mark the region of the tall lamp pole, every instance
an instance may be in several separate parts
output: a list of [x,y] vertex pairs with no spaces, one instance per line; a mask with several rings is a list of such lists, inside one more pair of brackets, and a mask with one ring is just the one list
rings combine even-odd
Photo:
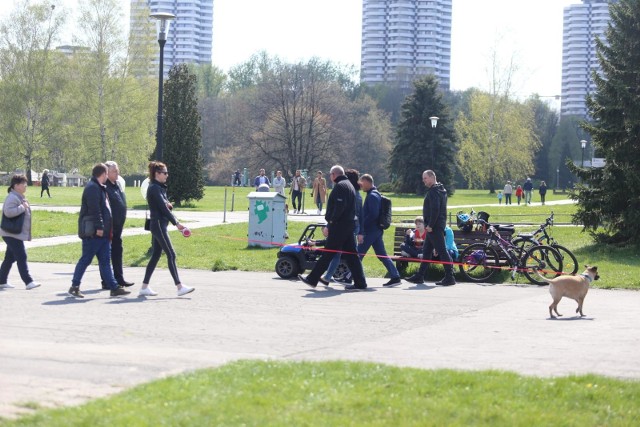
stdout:
[[169,30],[171,20],[175,19],[175,15],[170,13],[160,12],[149,15],[150,17],[156,19],[157,21],[158,42],[160,47],[159,70],[158,108],[157,119],[156,144],[156,160],[163,161],[163,89],[164,61],[164,48]]
[[582,140],[580,141],[582,152],[581,168],[585,169],[584,168],[584,153],[586,146],[587,142],[586,140]]

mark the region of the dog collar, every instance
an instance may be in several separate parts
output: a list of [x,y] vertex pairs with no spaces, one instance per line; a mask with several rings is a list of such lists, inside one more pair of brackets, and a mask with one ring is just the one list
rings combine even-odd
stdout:
[[593,279],[592,279],[590,275],[586,274],[583,273],[583,274],[580,275],[584,277],[588,280],[589,283],[591,283]]

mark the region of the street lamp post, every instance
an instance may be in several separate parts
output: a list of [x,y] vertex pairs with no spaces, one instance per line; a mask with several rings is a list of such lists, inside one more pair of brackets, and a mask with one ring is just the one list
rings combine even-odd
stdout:
[[[431,155],[431,167],[434,171],[435,169],[435,136],[433,142],[432,140]],[[429,117],[431,124],[432,129],[434,129],[437,127],[437,123],[439,119],[440,118],[436,116],[433,116]]]
[[587,142],[586,140],[582,140],[580,141],[582,152],[581,168],[585,169],[584,168],[584,153],[586,146]]
[[149,15],[150,17],[156,19],[157,21],[158,42],[160,47],[159,70],[158,108],[157,117],[156,146],[156,158],[159,162],[163,160],[163,94],[164,54],[164,48],[168,34],[171,20],[175,19],[175,15],[170,13],[160,12]]
[[559,180],[559,176],[560,170],[561,169],[557,168],[556,173],[557,173],[557,177],[556,188],[558,190],[560,189]]

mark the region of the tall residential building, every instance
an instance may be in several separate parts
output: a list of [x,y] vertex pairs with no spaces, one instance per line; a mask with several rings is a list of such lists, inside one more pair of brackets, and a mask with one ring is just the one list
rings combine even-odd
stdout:
[[448,90],[450,85],[451,40],[452,0],[363,0],[361,62],[361,82],[371,84],[396,82],[409,87],[415,79],[426,74],[434,74],[439,80],[441,87]]
[[591,75],[593,71],[600,72],[600,67],[596,57],[596,46],[595,41],[597,37],[604,39],[606,30],[610,19],[609,14],[609,1],[603,0],[583,0],[581,4],[570,5],[564,8],[563,47],[561,97],[561,115],[572,115],[587,117],[587,111],[585,99],[587,94],[593,92],[596,88]]
[[[130,27],[132,34],[142,29],[147,32],[150,20],[149,14],[163,12],[175,14],[176,18],[171,22],[169,33],[164,50],[164,67],[165,75],[172,66],[180,63],[203,64],[211,64],[213,20],[213,0],[131,0]],[[159,57],[154,60],[157,69]]]

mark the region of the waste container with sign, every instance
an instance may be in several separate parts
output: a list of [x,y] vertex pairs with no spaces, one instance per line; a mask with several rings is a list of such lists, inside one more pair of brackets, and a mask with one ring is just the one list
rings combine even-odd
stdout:
[[249,217],[248,240],[248,246],[253,246],[269,248],[280,246],[284,243],[287,235],[287,221],[285,209],[286,197],[276,192],[252,192],[248,194],[249,204]]

